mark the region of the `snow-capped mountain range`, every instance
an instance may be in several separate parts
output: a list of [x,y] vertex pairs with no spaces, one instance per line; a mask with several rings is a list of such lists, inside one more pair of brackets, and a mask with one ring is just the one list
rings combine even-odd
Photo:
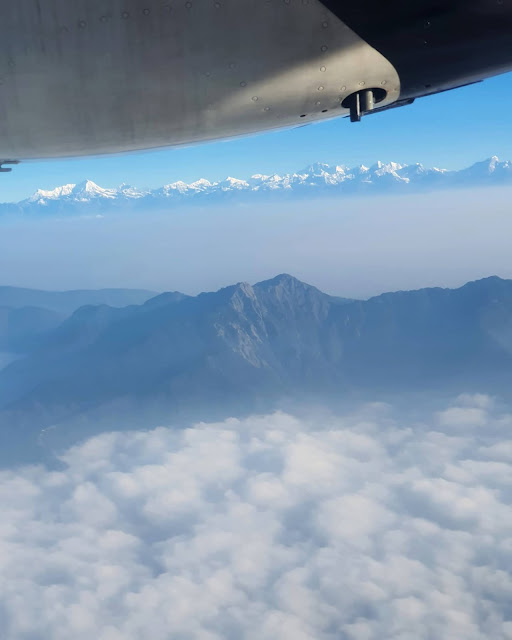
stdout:
[[481,186],[512,185],[512,162],[500,160],[495,156],[461,170],[449,170],[437,168],[426,168],[421,164],[406,165],[393,162],[387,163],[378,162],[370,167],[362,166],[351,168],[341,165],[332,166],[320,163],[316,163],[296,173],[280,175],[268,175],[256,174],[247,179],[227,178],[215,183],[203,178],[188,184],[182,181],[171,183],[157,189],[145,190],[123,184],[117,188],[103,188],[89,180],[76,184],[69,184],[50,190],[39,189],[30,197],[17,203],[0,203],[0,214],[86,215],[117,211],[157,209],[162,210],[185,204],[210,204],[234,201],[247,203],[275,199],[293,200],[297,198],[329,196],[333,197],[421,191]]

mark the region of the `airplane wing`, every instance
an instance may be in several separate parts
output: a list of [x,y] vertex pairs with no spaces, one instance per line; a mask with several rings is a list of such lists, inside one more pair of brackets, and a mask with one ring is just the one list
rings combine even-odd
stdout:
[[346,115],[357,121],[366,113],[411,103],[415,98],[474,82],[512,69],[512,0],[255,0],[30,0],[17,0],[0,6],[0,159],[3,163],[28,159],[114,153],[197,142],[298,125]]

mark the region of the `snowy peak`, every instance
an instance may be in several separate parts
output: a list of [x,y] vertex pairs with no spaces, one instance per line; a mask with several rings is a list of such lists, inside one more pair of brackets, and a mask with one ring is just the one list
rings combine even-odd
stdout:
[[479,174],[486,173],[491,174],[495,172],[498,167],[499,169],[500,162],[497,156],[494,156],[483,161],[475,163],[475,164],[467,170],[472,172],[470,173]]
[[123,183],[118,187],[117,192],[118,195],[126,198],[137,199],[145,196],[149,192],[140,190],[130,185]]
[[489,168],[490,171],[494,171],[500,162],[498,157],[497,156],[493,156],[487,161]]
[[228,177],[216,185],[219,188],[224,191],[239,190],[247,189],[250,185],[247,181],[238,179],[233,177]]
[[77,184],[73,189],[73,193],[94,193],[100,188],[97,184],[90,180],[86,180]]
[[189,185],[188,184],[189,188],[194,189],[198,191],[203,191],[208,189],[212,186],[211,182],[203,178],[200,179],[194,182]]
[[31,202],[36,202],[43,203],[48,200],[54,200],[63,197],[67,196],[71,193],[75,186],[74,184],[68,184],[56,188],[52,190],[47,190],[39,189],[27,200]]
[[304,169],[299,173],[303,174],[316,176],[320,176],[325,173],[330,173],[334,170],[328,164],[324,163],[317,162],[310,165]]
[[46,205],[52,201],[73,201],[88,202],[95,198],[102,198],[115,199],[119,194],[121,190],[111,189],[105,189],[99,186],[91,180],[86,180],[77,184],[69,184],[58,187],[52,190],[38,190],[29,198],[24,202]]
[[403,164],[396,162],[377,162],[370,167],[363,165],[351,168],[341,164],[332,166],[325,163],[314,163],[299,172],[284,174],[254,174],[248,180],[230,176],[215,183],[203,177],[189,183],[179,180],[154,190],[141,190],[125,183],[116,188],[104,188],[89,179],[77,184],[66,184],[51,190],[40,189],[29,198],[16,204],[0,204],[0,214],[19,212],[26,214],[71,214],[90,215],[114,210],[122,212],[134,208],[143,209],[168,208],[174,203],[182,205],[186,203],[217,204],[229,201],[260,202],[264,199],[276,198],[287,199],[310,197],[395,193],[441,189],[512,184],[512,163],[500,161],[497,155],[458,171],[424,167],[421,163]]
[[70,195],[78,199],[105,198],[115,198],[118,192],[114,189],[105,189],[99,186],[91,180],[85,180],[74,187]]

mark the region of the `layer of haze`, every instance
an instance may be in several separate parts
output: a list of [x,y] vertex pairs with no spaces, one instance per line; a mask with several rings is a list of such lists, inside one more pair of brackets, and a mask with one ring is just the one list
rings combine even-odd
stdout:
[[285,271],[329,293],[350,297],[366,297],[386,291],[434,286],[458,286],[467,281],[494,274],[507,278],[512,277],[510,188],[393,197],[323,200],[284,205],[280,203],[246,207],[241,205],[208,208],[190,207],[160,213],[51,220],[4,221],[0,229],[0,262],[1,284],[48,289],[119,287],[146,288],[157,291],[178,290],[193,294],[241,281],[256,282]]

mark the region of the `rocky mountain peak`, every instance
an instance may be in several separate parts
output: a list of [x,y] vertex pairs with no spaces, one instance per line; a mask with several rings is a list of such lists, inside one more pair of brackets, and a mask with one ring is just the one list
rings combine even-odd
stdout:
[[299,288],[302,289],[313,289],[315,288],[288,274],[284,273],[276,276],[268,280],[262,281],[256,284],[254,288],[267,291],[279,289],[279,288],[291,291]]

